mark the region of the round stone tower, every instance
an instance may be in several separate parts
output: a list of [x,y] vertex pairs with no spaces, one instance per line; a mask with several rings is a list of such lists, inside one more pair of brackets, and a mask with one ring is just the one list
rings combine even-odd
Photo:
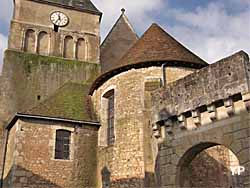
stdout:
[[96,80],[92,86],[90,93],[92,97],[95,110],[101,125],[98,142],[99,146],[98,159],[98,172],[99,186],[108,187],[149,187],[156,186],[157,178],[155,174],[155,162],[151,135],[152,137],[150,118],[151,92],[171,82],[173,82],[207,65],[207,63],[202,60],[187,49],[157,25],[153,24],[144,34],[125,54],[122,58],[118,61],[108,70],[104,72]]

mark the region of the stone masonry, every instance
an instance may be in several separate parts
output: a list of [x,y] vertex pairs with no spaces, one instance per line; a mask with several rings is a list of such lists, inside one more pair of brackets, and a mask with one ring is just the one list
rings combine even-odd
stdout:
[[[151,146],[149,142],[150,132],[147,132],[149,124],[148,123],[149,119],[146,113],[148,106],[145,106],[148,101],[144,101],[144,84],[151,81],[153,79],[158,79],[158,84],[157,88],[160,87],[159,81],[162,75],[162,71],[160,67],[153,67],[149,68],[128,71],[114,77],[105,83],[93,94],[93,98],[94,106],[102,126],[99,131],[98,171],[98,182],[101,187],[101,170],[107,168],[111,175],[110,179],[111,183],[111,187],[121,187],[124,185],[129,185],[135,187],[140,187],[144,186],[145,171],[147,168],[147,176],[153,169],[152,164],[153,162],[150,154]],[[114,146],[107,146],[107,123],[104,118],[104,114],[106,109],[102,101],[102,96],[111,89],[115,89],[115,134],[116,136]],[[166,71],[166,73],[169,77],[168,81],[172,82],[193,72],[192,69],[186,68],[174,68],[169,67]],[[128,118],[133,115],[133,119]],[[145,147],[146,143],[150,145]]]
[[[250,145],[249,138],[250,129],[249,112],[249,71],[248,73],[249,61],[248,57],[245,53],[241,52],[230,57],[218,62],[173,83],[153,93],[153,114],[152,118],[159,118],[157,122],[153,127],[154,135],[158,141],[159,147],[159,152],[156,158],[156,164],[159,168],[158,178],[162,186],[169,187],[179,187],[192,186],[189,184],[185,184],[186,177],[188,172],[188,167],[196,155],[208,148],[219,145],[223,145],[232,151],[240,162],[238,163],[246,168],[245,172],[239,177],[240,179],[236,187],[250,187],[249,174],[250,173],[249,164]],[[209,79],[211,75],[217,75],[217,80]],[[216,186],[215,180],[212,185],[207,182],[205,185],[209,186]],[[169,95],[177,96],[174,101]],[[190,82],[196,82],[191,87]],[[203,185],[205,182],[199,182]],[[203,79],[197,80],[198,77]],[[180,95],[176,95],[177,91]],[[223,100],[221,104],[219,100]],[[212,155],[214,159],[217,157]],[[193,95],[186,95],[190,93]]]
[[[13,188],[34,187],[41,188],[45,186],[53,188],[66,187],[68,188],[73,187],[95,187],[96,181],[96,167],[97,163],[96,158],[97,132],[98,128],[85,124],[78,124],[31,119],[19,119],[10,130],[7,148],[7,156],[5,164],[4,179],[4,188]],[[70,160],[58,160],[54,159],[55,143],[55,134],[58,129],[68,130],[72,133],[71,136]],[[89,161],[86,163],[81,161]]]

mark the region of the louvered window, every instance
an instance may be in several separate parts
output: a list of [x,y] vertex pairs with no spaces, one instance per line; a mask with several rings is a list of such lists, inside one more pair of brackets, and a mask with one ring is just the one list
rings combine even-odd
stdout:
[[56,133],[56,137],[55,154],[55,159],[58,159],[69,160],[70,156],[70,141],[71,133],[70,131],[62,130],[57,130]]

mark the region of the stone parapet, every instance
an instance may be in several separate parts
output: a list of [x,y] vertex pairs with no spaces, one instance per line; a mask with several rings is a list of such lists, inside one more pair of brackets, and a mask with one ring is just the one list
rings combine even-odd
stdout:
[[168,84],[165,88],[162,88],[152,93],[152,122],[158,122],[152,126],[156,137],[164,136],[164,134],[173,134],[175,125],[181,130],[191,130],[199,128],[200,126],[238,114],[242,111],[249,111],[250,100],[249,87],[250,64],[248,55],[241,51],[231,56],[209,66],[204,68],[173,83]]
[[249,83],[250,67],[249,58],[247,54],[242,51],[231,56],[204,68],[173,83],[169,84],[164,88],[162,88],[157,91],[153,93],[153,104],[154,108],[153,111],[159,111],[163,110],[168,116],[179,115],[182,113],[189,111],[203,105],[206,105],[212,103],[221,99],[225,99],[238,93],[247,93],[249,90]]
[[177,116],[172,116],[165,119],[161,119],[153,124],[152,129],[153,129],[154,137],[164,139],[168,136],[175,136],[184,132],[185,131],[189,131],[196,130],[203,126],[208,125],[233,116],[241,114],[243,112],[249,112],[250,110],[249,106],[250,100],[250,93],[246,93],[244,94],[237,94],[231,97],[224,99],[219,100],[207,105],[205,105],[181,114]]

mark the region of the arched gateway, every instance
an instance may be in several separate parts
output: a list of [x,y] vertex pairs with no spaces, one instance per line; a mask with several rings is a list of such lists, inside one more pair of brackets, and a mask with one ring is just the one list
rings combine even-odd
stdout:
[[232,187],[236,187],[238,188],[242,187],[241,175],[237,174],[237,170],[240,165],[237,157],[231,150],[226,147],[221,145],[217,145],[216,143],[201,143],[189,149],[183,156],[179,162],[177,169],[177,182],[179,187],[228,187],[228,188]]
[[[211,187],[235,188],[250,187],[250,92],[249,88],[250,66],[248,57],[244,53],[240,52],[232,56],[185,77],[184,79],[179,80],[172,84],[169,84],[152,94],[152,110],[153,134],[157,141],[158,150],[155,154],[157,160],[155,173],[157,174],[160,187],[168,188],[193,187],[199,187],[213,188]],[[239,70],[242,70],[242,78],[239,77]],[[176,96],[172,100],[171,96]],[[216,80],[212,79],[216,76]]]

